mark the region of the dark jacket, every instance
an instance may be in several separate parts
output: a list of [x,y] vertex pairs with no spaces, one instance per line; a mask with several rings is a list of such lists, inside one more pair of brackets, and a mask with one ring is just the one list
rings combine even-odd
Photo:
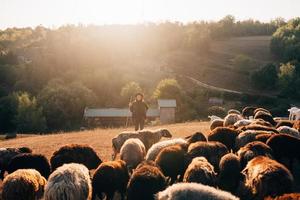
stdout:
[[146,113],[148,109],[148,105],[143,101],[134,101],[130,107],[129,106],[131,113],[132,111],[132,117],[135,118],[146,118]]

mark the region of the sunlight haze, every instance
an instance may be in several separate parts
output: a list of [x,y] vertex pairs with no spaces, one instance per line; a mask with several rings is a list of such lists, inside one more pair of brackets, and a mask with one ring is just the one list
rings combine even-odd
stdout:
[[104,24],[131,24],[147,22],[176,21],[186,22],[198,20],[218,20],[228,14],[234,15],[238,20],[242,20],[250,18],[264,21],[268,21],[277,17],[281,17],[289,19],[299,15],[300,0],[263,0],[211,0],[207,1],[201,0],[125,0],[47,0],[0,0],[0,28],[3,29],[9,27],[21,27],[42,25],[50,27],[57,27],[64,24],[93,24],[97,25]]

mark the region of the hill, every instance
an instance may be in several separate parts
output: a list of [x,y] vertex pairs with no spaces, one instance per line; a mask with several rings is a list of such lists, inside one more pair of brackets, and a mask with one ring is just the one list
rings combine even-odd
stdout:
[[[127,130],[134,130],[130,127],[128,128],[122,128],[102,129],[88,130],[79,132],[59,133],[48,135],[39,135],[24,137],[2,141],[0,143],[0,147],[15,147],[26,146],[32,148],[33,152],[43,154],[49,159],[54,151],[60,147],[66,144],[70,144],[75,143],[80,144],[91,145],[96,151],[100,157],[104,160],[110,160],[112,152],[111,143],[111,139],[116,135],[122,131]],[[202,131],[203,133],[207,133],[209,127],[208,122],[191,122],[187,123],[180,123],[163,126],[170,130],[174,137],[183,137],[192,134],[197,131]],[[153,129],[160,128],[158,125],[153,127],[147,127]]]
[[[167,59],[169,67],[175,70],[176,73],[180,74],[184,74],[194,78],[208,85],[236,91],[254,93],[258,93],[260,92],[251,87],[249,76],[252,71],[267,63],[276,61],[275,60],[270,51],[270,46],[271,36],[253,36],[249,37],[234,37],[229,39],[219,40],[215,40],[211,42],[209,53],[201,54],[197,54],[193,52],[175,52],[169,55]],[[255,62],[254,67],[240,69],[234,66],[233,60],[240,55],[245,56]]]

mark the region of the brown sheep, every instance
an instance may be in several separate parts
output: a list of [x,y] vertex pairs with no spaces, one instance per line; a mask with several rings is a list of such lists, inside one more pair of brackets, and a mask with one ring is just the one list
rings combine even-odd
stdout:
[[300,193],[288,193],[290,194],[285,194],[281,196],[277,196],[273,198],[271,197],[267,197],[263,199],[266,200],[299,200],[300,198]]
[[4,178],[3,184],[2,199],[5,200],[37,200],[43,198],[44,188],[46,184],[46,179],[37,171],[33,169],[20,169],[8,175]]
[[251,142],[256,141],[257,136],[265,134],[273,135],[272,132],[267,131],[253,130],[246,130],[248,131],[241,132],[236,138],[236,149],[238,149],[242,147]]
[[275,128],[262,125],[255,124],[251,124],[243,127],[238,128],[237,130],[241,132],[244,131],[250,130],[263,131],[267,131],[275,133],[279,133],[280,132],[276,129]]
[[208,136],[208,140],[211,141],[215,141],[220,142],[225,145],[228,149],[229,150],[234,150],[235,148],[235,142],[237,135],[238,137],[238,133],[236,130],[226,127],[217,127],[219,128],[215,128],[213,131],[212,130]]
[[152,161],[146,161],[148,162],[144,162],[137,166],[137,167],[130,178],[127,188],[127,200],[154,200],[155,194],[160,191],[164,190],[167,186],[167,179],[163,174],[158,166]]
[[258,141],[254,141],[249,143],[243,147],[241,147],[237,153],[239,157],[242,168],[244,168],[247,164],[249,161],[258,156],[265,156],[271,158],[273,158],[273,152],[271,148],[267,145],[263,143]]
[[255,109],[253,113],[254,115],[252,116],[254,116],[259,112],[264,112],[270,114],[272,113],[268,110],[264,108],[258,108],[256,109]]
[[277,129],[278,127],[283,126],[287,126],[292,128],[294,124],[292,121],[288,120],[281,120],[279,121],[278,121],[275,128]]
[[210,126],[210,130],[212,130],[218,127],[223,127],[224,121],[223,119],[215,119],[211,122]]
[[187,168],[184,174],[183,181],[184,182],[191,182],[200,183],[206,185],[212,186],[216,186],[217,180],[217,175],[214,170],[214,167],[208,162],[206,158],[202,157],[198,157],[194,158]]
[[214,167],[215,171],[218,172],[219,163],[221,159],[222,156],[228,153],[228,151],[227,147],[223,144],[219,142],[211,142],[213,141],[208,142],[204,142],[200,141],[200,142],[193,143],[189,146],[186,158],[188,165],[192,160],[193,158],[202,156],[206,158]]
[[185,156],[186,150],[181,147],[183,146],[177,145],[173,145],[175,146],[170,146],[165,148],[161,150],[157,157],[156,156],[155,162],[161,169],[164,175],[171,178],[171,182],[174,183],[178,178],[178,176],[183,177],[183,175],[185,167]]
[[102,198],[102,193],[106,194],[106,199],[108,200],[112,200],[116,191],[118,191],[121,195],[121,199],[123,200],[126,192],[127,184],[129,180],[129,176],[125,162],[121,160],[117,160],[119,161],[110,161],[101,163],[95,172],[92,179],[93,194],[93,198],[94,200],[97,195],[101,200]]
[[300,120],[298,120],[294,122],[293,128],[294,128],[300,132]]
[[273,118],[271,114],[263,111],[260,111],[256,112],[256,113],[254,117],[254,119],[261,119],[267,122],[268,122],[274,126],[276,126],[277,123],[276,122]]
[[274,134],[268,134],[270,133],[266,134],[260,134],[255,136],[255,141],[259,141],[264,143],[268,142],[266,141]]
[[95,169],[99,166],[98,165],[102,163],[102,161],[98,156],[94,149],[88,145],[70,144],[71,145],[67,145],[63,146],[53,153],[51,159],[50,158],[51,167],[53,171],[60,166],[67,163],[77,163],[85,165],[88,169]]
[[267,157],[259,156],[249,161],[246,167],[242,172],[245,176],[245,185],[248,190],[252,192],[253,199],[258,200],[264,199],[264,198],[269,196],[273,197],[287,193],[291,192],[293,184],[293,177],[289,170],[283,165]]

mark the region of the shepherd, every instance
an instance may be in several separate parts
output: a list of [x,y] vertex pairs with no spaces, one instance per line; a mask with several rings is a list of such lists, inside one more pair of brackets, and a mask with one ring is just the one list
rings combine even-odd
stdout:
[[144,96],[142,93],[138,93],[135,95],[135,99],[134,101],[129,103],[129,108],[132,113],[132,117],[135,127],[135,131],[142,130],[144,127],[145,122],[146,118],[146,113],[148,109],[148,105],[147,105],[144,100]]

